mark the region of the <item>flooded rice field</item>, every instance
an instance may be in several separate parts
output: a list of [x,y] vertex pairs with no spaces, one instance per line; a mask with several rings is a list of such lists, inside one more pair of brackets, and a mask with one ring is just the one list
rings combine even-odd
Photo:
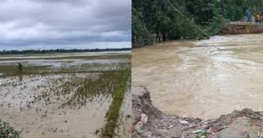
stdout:
[[62,53],[51,55],[40,54],[39,56],[35,55],[16,55],[0,56],[0,75],[2,76],[19,75],[18,68],[18,63],[21,63],[24,67],[23,74],[37,74],[60,73],[71,73],[76,72],[74,73],[86,72],[114,71],[119,70],[126,66],[130,61],[130,52],[111,52],[107,53],[103,52],[102,53],[98,52],[97,55],[93,55],[97,53],[81,53],[77,56],[76,53],[69,54],[71,53],[62,54]]
[[[0,58],[0,119],[10,124],[15,130],[20,131],[23,138],[87,138],[100,137],[100,134],[106,122],[106,115],[113,99],[114,93],[118,89],[119,85],[122,80],[122,72],[130,68],[130,53],[118,54],[113,54],[95,55],[96,57],[84,55],[72,56],[68,55],[58,59],[54,59],[54,56],[43,58],[43,56],[38,57],[34,55],[33,59],[23,55],[26,59],[21,56],[17,57],[13,56],[12,59],[4,57]],[[18,71],[18,63],[22,63],[23,67],[22,72]]]
[[240,110],[246,108],[250,108],[257,111],[263,111],[263,73],[263,34],[256,34],[254,35],[242,35],[214,36],[208,40],[194,41],[178,41],[161,43],[148,47],[140,48],[133,50],[132,67],[132,86],[144,86],[150,91],[154,105],[167,114],[176,114],[182,116],[198,117],[204,119],[216,118],[223,114],[228,114],[236,109]]

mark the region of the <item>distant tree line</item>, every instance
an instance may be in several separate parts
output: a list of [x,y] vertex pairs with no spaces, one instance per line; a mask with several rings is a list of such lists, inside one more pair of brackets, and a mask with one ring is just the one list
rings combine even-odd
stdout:
[[199,39],[211,36],[216,34],[227,22],[232,21],[236,21],[240,20],[244,17],[246,9],[250,9],[254,12],[261,12],[263,7],[263,0],[133,0],[132,15],[132,35],[133,47],[148,45],[160,41],[183,39]]
[[63,49],[47,50],[6,50],[0,51],[0,55],[15,54],[38,54],[55,53],[64,53],[81,52],[95,52],[112,51],[127,51],[132,49],[130,48],[123,48],[121,49],[72,49],[66,50],[68,49]]

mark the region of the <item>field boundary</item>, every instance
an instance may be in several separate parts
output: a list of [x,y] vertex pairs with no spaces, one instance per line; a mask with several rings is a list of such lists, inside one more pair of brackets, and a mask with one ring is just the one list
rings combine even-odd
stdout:
[[128,83],[128,81],[130,77],[130,70],[127,69],[123,71],[122,76],[121,78],[119,87],[114,95],[113,100],[108,111],[107,116],[107,121],[102,133],[102,137],[105,138],[113,138],[114,134],[115,136],[114,132],[115,128],[116,128],[119,116],[119,114],[123,101],[125,94],[126,87]]

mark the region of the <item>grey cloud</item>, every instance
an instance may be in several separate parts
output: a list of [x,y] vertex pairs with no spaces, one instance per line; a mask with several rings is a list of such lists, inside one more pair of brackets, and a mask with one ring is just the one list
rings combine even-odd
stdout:
[[130,42],[131,34],[131,0],[52,0],[1,0],[0,11],[0,50],[7,49],[8,46],[17,47],[32,45],[57,45],[78,44],[78,45],[99,42]]

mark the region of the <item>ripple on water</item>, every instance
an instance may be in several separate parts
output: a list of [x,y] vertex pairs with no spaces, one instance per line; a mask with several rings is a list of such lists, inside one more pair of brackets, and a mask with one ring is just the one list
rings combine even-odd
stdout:
[[[183,116],[192,116],[206,119],[219,117],[220,115],[230,113],[234,110],[240,110],[244,108],[251,108],[255,110],[262,110],[263,100],[263,73],[263,34],[257,34],[255,35],[241,35],[215,36],[208,40],[181,42],[170,42],[158,44],[158,47],[147,47],[133,50],[132,61],[132,85],[139,86],[146,86],[151,93],[153,104],[163,111],[168,114],[177,114]],[[192,42],[192,46],[186,45]]]

